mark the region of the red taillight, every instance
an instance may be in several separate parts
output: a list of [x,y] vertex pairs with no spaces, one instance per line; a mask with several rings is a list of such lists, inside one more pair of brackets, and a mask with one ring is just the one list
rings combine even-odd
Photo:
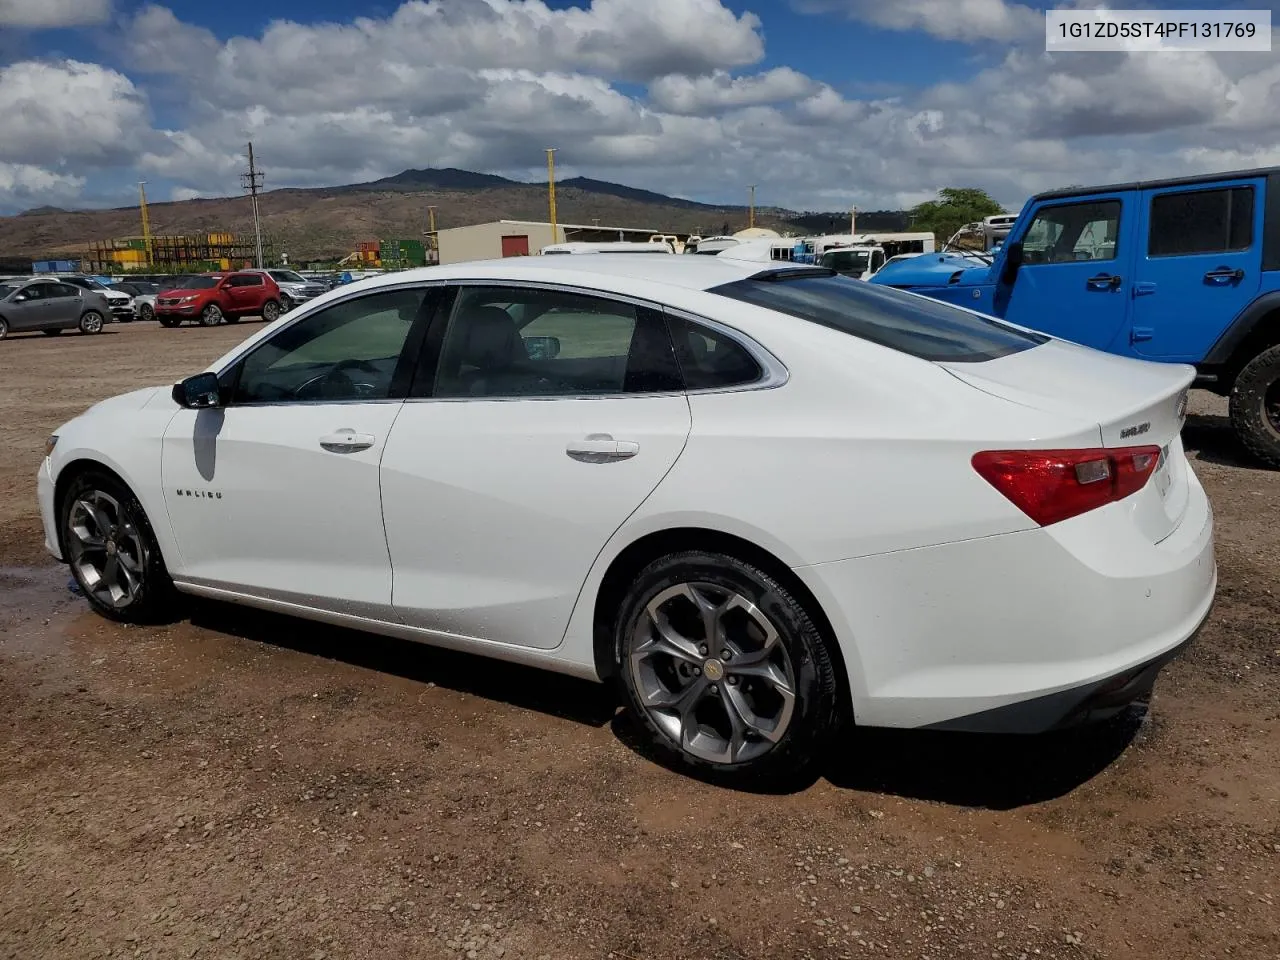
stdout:
[[972,463],[975,470],[1009,500],[1039,525],[1046,526],[1081,514],[1129,496],[1145,485],[1159,462],[1160,448],[1155,445],[1113,449],[1100,448],[1088,449],[1003,451],[986,451],[974,455]]

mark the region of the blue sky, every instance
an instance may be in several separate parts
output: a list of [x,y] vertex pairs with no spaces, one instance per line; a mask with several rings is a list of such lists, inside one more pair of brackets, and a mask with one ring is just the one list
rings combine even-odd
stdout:
[[[539,175],[543,146],[556,145],[563,176],[582,174],[709,201],[741,202],[745,183],[756,182],[761,200],[802,209],[907,206],[948,185],[980,185],[1014,208],[1032,191],[1053,186],[1280,162],[1280,67],[1275,54],[1044,54],[1042,3],[1001,0],[378,0],[217,0],[0,0],[0,112],[11,126],[0,142],[0,214],[46,203],[68,206],[127,205],[141,177],[157,199],[236,194],[242,142],[252,136],[272,186],[336,184],[388,175],[409,166],[459,166],[526,178]],[[1203,9],[1207,0],[1161,0],[1161,8]]]

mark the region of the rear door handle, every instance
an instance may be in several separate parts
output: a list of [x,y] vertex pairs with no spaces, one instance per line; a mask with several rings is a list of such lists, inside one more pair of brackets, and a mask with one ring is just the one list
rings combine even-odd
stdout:
[[373,435],[358,433],[348,427],[320,437],[319,444],[326,451],[337,453],[349,453],[363,451],[373,446],[377,439]]
[[638,453],[639,445],[633,441],[617,441],[608,434],[590,434],[585,439],[568,442],[565,453],[571,458],[586,463],[608,463],[631,458]]
[[1208,283],[1218,285],[1224,285],[1231,281],[1240,282],[1244,277],[1244,271],[1240,268],[1233,269],[1223,268],[1220,268],[1204,273],[1204,280]]
[[1131,285],[1132,297],[1137,298],[1143,296],[1155,294],[1157,289],[1156,283],[1148,281],[1137,281]]
[[1095,291],[1109,291],[1119,289],[1123,279],[1117,275],[1111,275],[1103,273],[1086,279],[1086,286],[1088,290]]

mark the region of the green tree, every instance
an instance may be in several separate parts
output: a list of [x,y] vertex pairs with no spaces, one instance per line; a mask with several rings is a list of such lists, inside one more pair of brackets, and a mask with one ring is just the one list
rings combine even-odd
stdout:
[[938,199],[922,203],[910,210],[913,231],[932,231],[939,245],[943,244],[958,230],[966,224],[981,220],[985,217],[1005,212],[1001,206],[982,189],[949,187],[940,190]]

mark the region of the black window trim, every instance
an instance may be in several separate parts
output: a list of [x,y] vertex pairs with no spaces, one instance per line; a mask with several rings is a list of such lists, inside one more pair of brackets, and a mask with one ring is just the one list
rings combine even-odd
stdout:
[[[350,292],[347,296],[302,308],[289,322],[275,330],[268,336],[253,340],[243,345],[243,350],[217,371],[223,407],[239,409],[264,407],[403,403],[408,399],[419,371],[421,355],[428,332],[435,324],[442,302],[449,302],[443,294],[444,284],[438,281],[429,282],[415,281]],[[424,298],[419,316],[415,319],[399,355],[388,397],[372,399],[367,398],[257,401],[236,403],[231,401],[237,390],[244,363],[251,354],[295,325],[314,315],[334,307],[370,297],[405,290],[423,290]]]
[[1037,207],[1028,219],[1026,227],[1015,242],[1023,243],[1037,217],[1044,210],[1078,206],[1092,205],[1107,202],[1115,202],[1119,208],[1119,215],[1117,219],[1115,249],[1112,256],[1105,260],[1091,260],[1087,261],[1065,260],[1046,262],[1025,262],[1021,268],[1056,266],[1083,263],[1107,263],[1118,261],[1124,252],[1122,242],[1123,237],[1122,230],[1125,219],[1124,199],[1122,195],[1096,195],[1065,201],[1047,200]]
[[[770,352],[740,331],[707,317],[640,297],[574,285],[514,279],[510,280],[449,278],[441,283],[455,292],[435,313],[425,339],[418,371],[405,402],[435,402],[448,403],[482,401],[487,402],[635,399],[736,392],[777,388],[789,380],[787,368]],[[435,378],[445,333],[455,314],[462,289],[474,287],[524,288],[607,300],[657,312],[663,319],[670,339],[670,326],[664,321],[668,315],[702,325],[733,340],[752,355],[765,373],[761,378],[750,383],[721,387],[644,392],[595,393],[497,397],[434,397]]]
[[[1154,188],[1149,192],[1150,196],[1146,208],[1146,230],[1144,256],[1146,260],[1161,260],[1179,257],[1206,256],[1247,252],[1253,248],[1257,239],[1256,218],[1258,210],[1257,203],[1257,190],[1252,182],[1224,182],[1216,185],[1201,184],[1188,188],[1184,187]],[[1157,199],[1168,196],[1200,193],[1227,192],[1236,190],[1247,190],[1251,196],[1251,218],[1249,224],[1249,241],[1246,246],[1200,251],[1154,254],[1150,252],[1154,205]]]

